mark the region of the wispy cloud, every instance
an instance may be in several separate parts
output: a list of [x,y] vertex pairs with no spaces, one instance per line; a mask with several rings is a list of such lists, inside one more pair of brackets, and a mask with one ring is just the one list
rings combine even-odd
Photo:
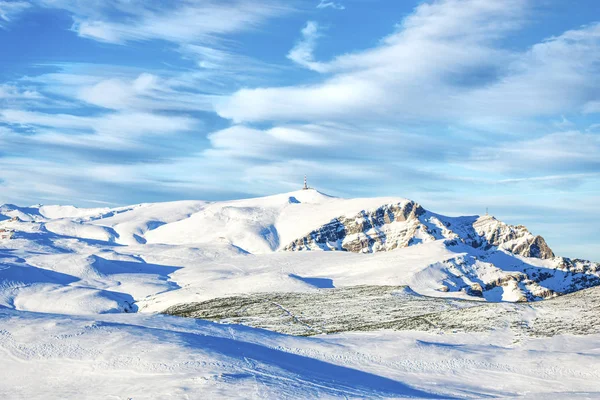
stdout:
[[0,84],[0,102],[10,103],[20,101],[28,101],[41,99],[43,96],[38,92],[34,89],[30,88],[23,88],[16,85],[8,84]]
[[[92,84],[77,85],[75,98],[95,106],[116,110],[143,111],[175,111],[179,112],[192,111],[212,111],[213,96],[207,93],[202,93],[197,90],[182,90],[176,86],[182,84],[183,77],[179,75],[175,77],[162,77],[149,73],[141,73],[136,76],[125,76],[114,78],[95,77]],[[194,89],[206,89],[206,85],[196,82],[184,82],[191,87],[194,83],[198,86]]]
[[320,0],[319,4],[317,6],[318,9],[330,8],[338,10],[344,10],[345,6],[342,4],[337,2],[325,0]]
[[23,1],[0,1],[0,28],[6,28],[6,24],[10,22],[19,14],[26,10],[30,7],[30,3]]
[[0,114],[0,122],[13,125],[30,126],[35,126],[81,130],[116,136],[120,136],[144,134],[168,134],[173,132],[192,129],[195,124],[193,119],[179,116],[151,114],[147,113],[125,113],[121,114],[115,113],[91,117],[87,117],[64,114],[51,114],[18,110],[2,110]]
[[317,44],[317,40],[320,36],[318,23],[314,21],[309,21],[301,32],[302,38],[290,51],[287,56],[287,58],[300,65],[309,69],[319,72],[326,72],[328,68],[326,64],[315,61],[313,54]]
[[584,179],[593,178],[600,178],[600,172],[596,173],[565,174],[559,175],[553,175],[537,176],[522,178],[517,178],[505,179],[497,182],[501,184],[506,184],[540,182],[566,188],[571,188],[574,182]]
[[480,148],[475,148],[472,152],[469,162],[471,166],[485,170],[529,176],[543,172],[551,174],[564,174],[565,172],[586,173],[592,172],[596,174],[600,174],[600,159],[598,155],[600,151],[600,138],[597,134],[583,133],[576,131],[567,131],[545,135],[538,138],[516,141],[512,141],[497,145]]
[[269,65],[253,58],[236,53],[230,50],[209,46],[189,44],[184,44],[178,49],[182,54],[196,61],[198,67],[207,70],[218,70],[222,75],[229,71],[241,72],[243,71],[266,72],[270,69]]
[[[96,184],[110,186],[106,200],[115,199],[117,193],[127,194],[127,187],[137,186],[139,193],[162,193],[173,188],[172,177],[164,176],[158,166],[168,168],[169,163],[203,149],[206,145],[206,132],[202,118],[212,111],[215,97],[261,74],[269,74],[276,68],[239,53],[229,36],[244,31],[256,29],[270,18],[283,15],[291,11],[289,3],[267,0],[256,3],[244,0],[195,2],[185,1],[170,5],[137,1],[108,0],[102,3],[74,0],[37,0],[35,6],[63,9],[72,15],[74,22],[72,29],[80,36],[102,42],[133,47],[144,41],[166,40],[172,58],[183,60],[177,66],[165,65],[163,69],[116,65],[66,63],[43,66],[44,73],[0,85],[0,140],[2,149],[11,149],[7,153],[0,151],[0,169],[2,173],[2,187],[14,198],[33,198],[36,191],[41,196],[49,198],[53,195],[78,200],[77,192],[89,190]],[[201,187],[196,176],[181,179]],[[33,189],[21,182],[36,182],[45,181]],[[1,18],[8,19],[11,14],[5,13]],[[60,185],[69,190],[57,190]]]
[[200,2],[182,1],[175,3],[151,3],[139,0],[107,0],[103,2],[84,2],[77,0],[40,0],[41,4],[48,7],[65,9],[73,14],[74,21],[73,30],[83,37],[111,43],[122,43],[158,39],[178,43],[213,42],[217,35],[223,35],[255,28],[267,19],[288,12],[292,9],[279,2],[268,0],[259,1],[237,0],[216,1],[210,0]]
[[125,82],[120,79],[111,79],[103,80],[91,86],[84,87],[80,90],[79,97],[88,103],[107,108],[120,109],[128,108],[134,106],[137,98],[143,97],[152,91],[156,90],[158,85],[158,78],[154,75],[145,73],[140,75],[130,82]]

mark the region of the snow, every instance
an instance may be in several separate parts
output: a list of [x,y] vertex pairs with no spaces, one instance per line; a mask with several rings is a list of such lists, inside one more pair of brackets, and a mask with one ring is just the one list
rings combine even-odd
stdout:
[[48,219],[76,218],[80,218],[89,217],[107,212],[111,209],[107,208],[83,209],[72,206],[48,205],[50,206],[39,206],[39,213],[44,217]]
[[[248,398],[365,397],[478,398],[489,396],[539,396],[549,392],[565,397],[598,396],[597,373],[599,365],[596,333],[586,336],[557,335],[547,338],[524,336],[504,313],[515,309],[502,305],[498,314],[467,314],[444,316],[466,322],[468,315],[484,321],[495,315],[501,321],[497,329],[468,333],[376,330],[301,338],[248,327],[159,315],[170,306],[229,297],[281,293],[315,294],[335,288],[409,286],[410,293],[445,299],[466,299],[482,304],[499,301],[510,302],[551,297],[568,290],[594,285],[594,265],[576,264],[577,273],[564,268],[564,259],[529,258],[510,253],[510,246],[482,250],[459,241],[473,235],[475,223],[483,236],[496,229],[497,220],[474,217],[450,218],[426,211],[417,222],[392,221],[383,228],[390,241],[405,234],[408,225],[420,224],[409,247],[367,254],[319,251],[289,252],[282,248],[340,216],[351,218],[384,205],[408,203],[402,198],[339,199],[311,189],[260,198],[221,202],[187,201],[89,209],[66,206],[0,206],[0,228],[15,231],[12,239],[0,239],[0,349],[5,377],[0,383],[0,398],[203,398],[244,397]],[[539,307],[519,323],[532,326],[546,313],[572,324],[572,308]],[[500,226],[507,236],[522,228]],[[277,302],[278,311],[292,313],[284,303]],[[358,300],[358,309],[378,313]],[[481,296],[475,294],[477,287],[483,288]]]
[[84,239],[88,239],[109,242],[115,242],[119,235],[111,228],[103,226],[97,226],[88,224],[84,224],[70,220],[60,219],[62,220],[50,221],[45,223],[44,226],[47,231],[63,236],[67,236]]
[[593,398],[599,396],[600,356],[597,345],[599,335],[581,337],[563,336],[541,339],[528,339],[515,343],[513,334],[504,330],[479,335],[465,334],[442,335],[419,332],[393,332],[389,331],[348,333],[311,338],[293,337],[256,329],[162,316],[122,315],[70,316],[6,311],[0,311],[0,350],[3,355],[3,378],[0,382],[0,397],[5,398],[120,398],[124,399],[177,398],[311,398],[318,397],[379,398],[460,398],[509,397],[538,398],[546,396],[565,398]]
[[341,215],[352,215],[364,210],[373,209],[383,204],[403,202],[408,200],[400,198],[338,199],[321,193],[312,189],[261,198],[240,200],[208,204],[192,216],[170,224],[159,227],[145,235],[147,242],[179,245],[190,244],[209,243],[219,239],[226,240],[251,253],[269,253],[280,249],[303,235]]
[[[452,255],[439,243],[431,243],[428,249],[414,247],[403,250],[402,255],[392,252],[365,255],[361,254],[328,252],[278,253],[271,254],[224,257],[204,262],[200,265],[182,268],[171,275],[171,279],[177,282],[182,288],[176,292],[167,292],[139,301],[140,310],[146,312],[158,312],[176,303],[205,300],[232,294],[280,291],[311,291],[317,287],[300,280],[296,277],[327,279],[336,287],[343,287],[361,285],[402,285],[412,283],[411,278],[415,272],[427,267],[431,262]],[[170,263],[168,259],[161,254],[146,254],[147,259],[157,263]],[[180,258],[180,265],[184,265]]]
[[148,204],[144,204],[113,210],[109,210],[98,216],[91,218],[91,223],[96,225],[112,227],[118,235],[117,243],[128,245],[131,244],[146,243],[145,235],[153,230],[158,228],[163,225],[173,223],[188,218],[202,209],[209,203],[201,201],[179,201],[175,202]]

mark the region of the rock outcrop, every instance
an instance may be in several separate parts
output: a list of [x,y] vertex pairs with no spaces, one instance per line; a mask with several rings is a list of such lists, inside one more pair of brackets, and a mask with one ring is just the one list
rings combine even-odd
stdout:
[[285,251],[324,250],[364,253],[393,250],[428,241],[444,239],[450,244],[462,243],[485,251],[499,249],[521,256],[552,260],[556,256],[541,236],[535,236],[522,225],[514,226],[506,224],[491,216],[451,219],[428,212],[415,202],[407,201],[402,203],[384,205],[374,210],[364,210],[354,216],[340,216],[284,247]]
[[545,259],[550,259],[555,257],[553,252],[542,237],[533,235],[523,225],[514,226],[506,224],[491,216],[485,216],[479,218],[472,226],[480,238],[479,243],[474,247],[483,246],[486,250],[492,247],[497,247],[521,256]]
[[436,239],[427,232],[427,227],[421,223],[419,217],[426,212],[421,206],[414,202],[410,201],[402,203],[384,205],[372,211],[362,211],[357,215],[350,217],[341,216],[287,245],[283,250],[296,251],[320,249],[325,250],[358,252],[367,252],[386,251],[409,246],[412,241],[418,240],[423,237],[429,237],[433,240]]

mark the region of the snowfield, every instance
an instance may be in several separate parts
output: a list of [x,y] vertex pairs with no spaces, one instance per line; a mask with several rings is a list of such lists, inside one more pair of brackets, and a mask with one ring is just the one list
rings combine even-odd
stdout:
[[492,333],[443,335],[419,332],[401,332],[387,331],[350,333],[308,338],[289,336],[245,327],[221,325],[197,320],[135,314],[122,315],[71,316],[10,311],[0,312],[3,378],[0,382],[0,396],[7,398],[49,399],[82,398],[152,399],[157,398],[312,398],[316,397],[381,398],[464,398],[509,397],[538,398],[545,394],[561,398],[594,398],[599,395],[600,355],[597,345],[600,335],[577,337],[566,335],[515,342],[511,331],[502,329]]
[[187,201],[138,205],[115,208],[80,209],[72,206],[0,206],[0,229],[11,236],[0,240],[0,348],[5,379],[0,381],[1,398],[295,398],[334,397],[428,398],[537,397],[584,398],[600,396],[598,346],[600,324],[595,315],[600,303],[600,265],[591,261],[566,259],[555,255],[543,239],[522,226],[509,226],[491,216],[448,217],[426,210],[411,200],[399,198],[339,199],[311,189],[261,198],[221,202]]

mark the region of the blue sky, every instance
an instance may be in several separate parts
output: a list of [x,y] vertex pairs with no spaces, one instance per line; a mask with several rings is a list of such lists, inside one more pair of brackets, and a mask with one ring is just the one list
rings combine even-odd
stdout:
[[82,206],[115,205],[194,198],[213,200],[262,195],[298,189],[306,173],[312,185],[329,194],[352,197],[389,195],[412,198],[434,211],[449,214],[483,214],[486,208],[506,222],[524,225],[545,237],[558,254],[600,260],[600,11],[595,0],[442,0],[438,1],[386,0],[199,0],[195,1],[83,0],[0,1],[0,203],[67,203]]

